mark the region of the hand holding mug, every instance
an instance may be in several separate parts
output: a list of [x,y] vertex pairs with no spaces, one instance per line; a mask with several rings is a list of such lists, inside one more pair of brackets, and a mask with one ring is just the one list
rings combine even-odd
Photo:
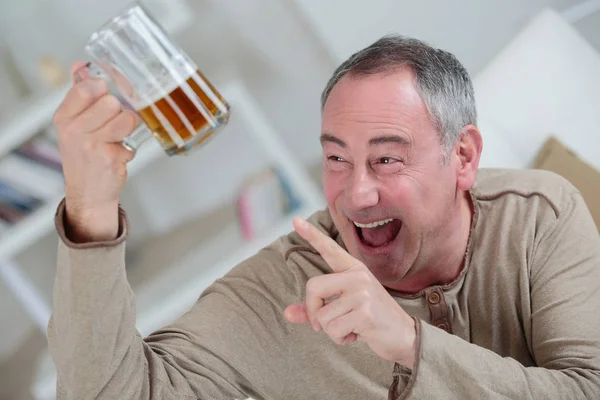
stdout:
[[[126,164],[133,159],[135,153],[121,146],[121,141],[133,131],[136,126],[136,116],[130,111],[124,111],[119,100],[108,92],[108,85],[104,80],[88,78],[74,83],[54,115],[54,124],[58,133],[58,139],[65,180],[65,193],[68,224],[77,240],[103,240],[115,238],[118,228],[118,206],[119,196],[127,177]],[[82,67],[84,63],[75,63],[72,68],[74,72]]]

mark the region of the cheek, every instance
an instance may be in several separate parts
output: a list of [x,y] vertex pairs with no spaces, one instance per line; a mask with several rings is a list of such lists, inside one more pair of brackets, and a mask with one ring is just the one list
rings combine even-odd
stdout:
[[423,184],[410,176],[400,176],[384,181],[381,186],[380,199],[385,208],[396,210],[401,217],[410,229],[412,231],[426,223],[432,205],[427,189],[421,185]]
[[342,174],[328,170],[324,167],[322,175],[322,179],[324,194],[330,209],[335,209],[335,203],[338,198],[343,195],[344,189],[344,180]]
[[415,198],[415,185],[411,178],[404,176],[398,176],[388,179],[381,180],[380,191],[380,200],[382,204],[393,207],[405,213],[409,211],[413,206],[413,204],[417,202]]
[[452,201],[454,194],[452,186],[444,183],[447,182],[442,170],[437,173],[432,175],[431,179],[424,178],[419,180],[410,178],[404,179],[397,186],[395,195],[397,199],[396,204],[401,207],[407,219],[418,225],[422,225],[426,226],[438,224],[444,219],[443,216],[447,214],[452,206]]

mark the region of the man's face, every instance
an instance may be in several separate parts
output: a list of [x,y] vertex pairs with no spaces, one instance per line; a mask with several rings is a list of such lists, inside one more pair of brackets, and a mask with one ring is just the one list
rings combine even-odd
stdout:
[[344,76],[334,88],[324,107],[322,120],[323,176],[324,190],[332,217],[350,254],[364,263],[383,284],[392,285],[405,277],[412,276],[444,255],[439,242],[449,235],[449,224],[456,212],[457,189],[455,159],[446,165],[443,160],[444,152],[439,139],[439,135],[415,86],[414,75],[409,69],[402,69],[392,73],[361,77]]

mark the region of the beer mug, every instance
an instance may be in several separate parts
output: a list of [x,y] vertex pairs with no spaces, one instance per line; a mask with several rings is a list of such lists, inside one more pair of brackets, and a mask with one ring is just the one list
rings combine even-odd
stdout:
[[169,156],[184,154],[204,143],[228,122],[230,107],[216,89],[203,75],[195,64],[169,37],[142,5],[135,3],[104,25],[90,37],[85,49],[92,61],[75,73],[75,81],[85,79],[84,68],[90,77],[99,77],[108,81],[111,93],[118,97],[124,108],[135,111],[138,117],[138,126],[121,144],[129,150],[135,151],[148,139],[153,136]]

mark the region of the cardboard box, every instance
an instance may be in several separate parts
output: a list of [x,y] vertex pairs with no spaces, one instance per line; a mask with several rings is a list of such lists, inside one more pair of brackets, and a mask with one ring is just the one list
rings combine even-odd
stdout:
[[571,182],[581,193],[585,201],[600,232],[600,172],[581,159],[571,150],[554,137],[550,137],[546,142],[535,159],[533,167],[537,169],[542,169],[552,171],[562,176]]

